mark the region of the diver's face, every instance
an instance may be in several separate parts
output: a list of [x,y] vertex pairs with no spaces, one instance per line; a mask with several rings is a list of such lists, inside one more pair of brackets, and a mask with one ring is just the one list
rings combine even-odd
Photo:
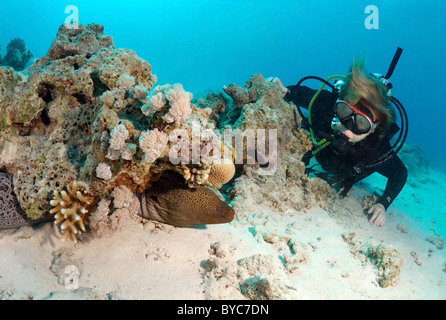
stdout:
[[338,122],[335,128],[335,130],[336,130],[343,134],[347,137],[349,142],[354,143],[361,141],[367,137],[372,131],[362,134],[356,134],[349,130],[344,127],[341,122]]
[[347,136],[349,142],[354,143],[358,142],[366,138],[371,133],[374,131],[377,125],[374,121],[376,118],[372,111],[363,104],[358,102],[355,106],[343,100],[337,99],[334,110],[335,112],[335,117],[332,121],[331,128]]

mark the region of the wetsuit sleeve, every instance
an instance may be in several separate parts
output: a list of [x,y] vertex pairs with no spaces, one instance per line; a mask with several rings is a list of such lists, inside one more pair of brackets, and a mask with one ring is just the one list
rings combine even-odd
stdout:
[[406,183],[408,174],[407,169],[401,160],[398,156],[394,155],[380,167],[377,171],[380,174],[384,176],[388,179],[384,193],[378,201],[380,203],[387,209],[393,201],[399,194]]
[[284,99],[287,101],[292,101],[296,106],[300,106],[306,108],[308,108],[308,106],[316,91],[316,90],[310,88],[305,86],[301,86],[293,85],[291,86],[287,86],[288,91],[285,96]]
[[[304,122],[304,126],[307,130],[311,127],[319,138],[325,138],[330,137],[331,133],[332,133],[331,124],[334,114],[334,105],[337,98],[337,94],[327,90],[322,90],[314,101],[311,112],[312,125],[307,121]],[[317,90],[304,86],[299,86],[295,85],[287,87],[288,91],[284,98],[287,101],[293,102],[297,107],[301,107],[307,109]]]

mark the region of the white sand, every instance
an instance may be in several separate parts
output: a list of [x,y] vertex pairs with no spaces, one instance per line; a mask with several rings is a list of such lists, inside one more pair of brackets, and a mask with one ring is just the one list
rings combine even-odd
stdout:
[[[240,289],[248,279],[258,278],[267,279],[267,291],[276,299],[446,299],[446,251],[425,240],[429,237],[445,238],[446,232],[444,214],[446,210],[444,205],[445,175],[436,171],[428,184],[408,183],[400,196],[390,208],[386,224],[380,228],[369,224],[357,200],[371,187],[367,182],[355,187],[351,196],[342,202],[353,213],[354,219],[350,219],[350,226],[341,225],[327,212],[317,207],[307,212],[297,212],[290,208],[284,213],[276,212],[264,205],[251,204],[249,198],[237,205],[245,211],[237,220],[225,225],[212,225],[200,228],[176,228],[166,225],[156,226],[149,221],[144,227],[136,220],[109,238],[99,239],[88,233],[77,243],[61,242],[58,230],[50,223],[34,228],[29,227],[0,231],[0,299],[246,299]],[[392,286],[382,289],[376,280],[377,268],[351,253],[349,245],[343,240],[342,234],[355,232],[356,238],[366,241],[380,241],[393,246],[403,255],[404,261],[398,282]],[[79,272],[77,289],[71,289],[64,284],[64,280],[70,277],[68,266],[74,266]],[[295,243],[294,252],[290,251],[290,242]],[[373,177],[369,181],[376,183],[380,179]]]

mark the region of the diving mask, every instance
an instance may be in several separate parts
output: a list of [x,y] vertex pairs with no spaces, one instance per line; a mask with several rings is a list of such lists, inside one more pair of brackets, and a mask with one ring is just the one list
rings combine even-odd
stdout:
[[[358,135],[367,133],[374,130],[377,125],[371,119],[373,116],[369,110],[365,107],[361,105],[354,106],[342,100],[337,99],[335,106],[335,112],[336,116],[345,128],[349,130]],[[368,110],[369,115],[365,114]],[[362,109],[363,111],[359,110]]]

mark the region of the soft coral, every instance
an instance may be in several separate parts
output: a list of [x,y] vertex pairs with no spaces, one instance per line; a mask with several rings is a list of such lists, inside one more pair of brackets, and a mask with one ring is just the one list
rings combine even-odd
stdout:
[[2,59],[0,55],[0,65],[9,66],[13,68],[17,71],[24,70],[30,60],[33,56],[30,50],[27,50],[24,40],[20,38],[13,38],[7,46],[6,51],[6,55]]

